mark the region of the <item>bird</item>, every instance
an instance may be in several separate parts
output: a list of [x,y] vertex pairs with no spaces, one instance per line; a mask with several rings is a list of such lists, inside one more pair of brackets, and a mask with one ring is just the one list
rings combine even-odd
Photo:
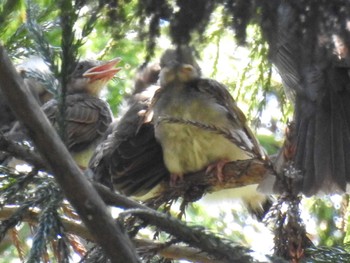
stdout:
[[[113,119],[112,113],[108,103],[99,98],[101,90],[106,86],[107,82],[113,78],[122,68],[114,68],[122,59],[116,58],[106,62],[94,60],[82,60],[78,62],[73,72],[69,77],[67,84],[67,91],[63,107],[63,115],[60,109],[61,105],[59,99],[52,99],[45,103],[41,108],[51,123],[57,131],[61,131],[60,129],[62,124],[59,120],[63,119],[64,133],[61,137],[67,148],[79,167],[83,170],[87,168],[91,156],[95,148],[103,137]],[[11,134],[21,133],[27,136],[25,130],[18,124]]]
[[[270,24],[266,23],[265,34],[269,37],[270,57],[281,77],[287,96],[294,105],[294,113],[291,126],[288,145],[293,155],[287,160],[279,160],[279,169],[283,172],[285,164],[291,163],[293,174],[288,176],[293,182],[290,189],[286,189],[283,176],[278,176],[273,178],[274,183],[272,189],[262,188],[262,191],[280,193],[291,191],[296,194],[300,193],[309,196],[349,192],[350,172],[350,75],[349,30],[345,28],[348,23],[348,16],[334,17],[335,12],[341,7],[329,2],[329,8],[319,9],[314,7],[305,18],[301,18],[299,9],[287,2],[282,2],[279,7],[277,15],[278,23]],[[330,26],[325,23],[331,19],[336,22]],[[304,19],[308,19],[314,23],[306,23]],[[280,153],[281,159],[286,158]],[[313,19],[317,16],[317,21]]]
[[105,140],[98,145],[89,163],[89,175],[96,181],[105,185],[111,189],[116,190],[128,196],[132,196],[137,199],[146,200],[150,194],[158,185],[163,180],[169,178],[169,173],[164,164],[161,146],[156,140],[154,134],[154,127],[152,123],[144,121],[145,115],[148,110],[155,92],[160,88],[157,84],[160,68],[158,63],[142,65],[138,70],[132,95],[127,97],[126,101],[120,110],[119,117],[110,126],[108,134]]
[[[53,98],[53,94],[48,88],[45,82],[53,83],[47,80],[54,80],[53,75],[49,69],[48,65],[44,62],[41,58],[33,56],[25,60],[21,64],[16,65],[16,69],[18,73],[22,78],[24,82],[26,87],[35,98],[39,105],[43,105],[45,103],[49,100]],[[5,133],[9,132],[12,128],[16,121],[16,118],[7,102],[1,94],[3,93],[0,90],[0,132]]]
[[[33,96],[36,100],[39,105],[42,105],[48,101],[53,98],[53,93],[58,84],[48,66],[40,57],[33,56],[26,59],[21,63],[16,65],[16,70],[23,80],[25,86]],[[16,124],[17,120],[9,105],[2,94],[2,92],[0,89],[0,135],[5,136],[15,129]],[[0,151],[0,164],[4,165],[10,160],[8,152]],[[21,140],[24,134],[15,134],[11,133],[11,140]]]
[[[161,144],[165,165],[170,173],[172,185],[179,180],[183,180],[183,175],[204,169],[208,172],[214,171],[221,182],[224,177],[222,171],[225,164],[229,162],[254,158],[267,159],[266,155],[248,126],[245,116],[230,94],[226,86],[213,79],[202,78],[200,69],[189,48],[168,49],[161,58],[160,88],[155,95],[150,108],[153,112],[153,120],[156,140]],[[256,185],[235,189],[224,190],[212,194],[213,199],[217,195],[240,197],[249,209],[257,211],[261,208],[265,202],[271,203],[269,199],[256,191]]]
[[[67,95],[65,99],[64,112],[63,118],[65,135],[63,136],[63,140],[74,159],[80,168],[85,169],[88,167],[88,163],[95,148],[103,137],[103,136],[113,119],[113,115],[107,102],[99,98],[101,90],[106,86],[107,82],[113,78],[122,68],[114,68],[122,59],[116,58],[109,61],[104,62],[93,60],[83,60],[77,63],[76,67],[68,81],[67,88]],[[59,130],[59,122],[60,106],[58,100],[54,99],[44,104],[42,108],[52,125]]]

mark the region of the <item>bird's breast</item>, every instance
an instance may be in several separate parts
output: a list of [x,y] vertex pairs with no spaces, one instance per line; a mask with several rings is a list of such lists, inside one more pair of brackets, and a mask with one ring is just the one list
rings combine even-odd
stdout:
[[246,159],[250,157],[241,149],[227,139],[222,135],[187,124],[169,123],[160,123],[155,130],[156,137],[162,146],[164,160],[167,167],[170,172],[176,174],[181,174],[198,171],[205,168],[211,164],[221,160],[228,160],[230,161]]
[[198,171],[205,168],[209,165],[220,160],[233,160],[247,159],[248,157],[240,148],[220,134],[204,127],[215,127],[223,131],[229,132],[231,125],[228,119],[227,109],[215,101],[215,99],[202,93],[184,89],[174,89],[160,97],[155,105],[154,110],[155,136],[162,146],[164,161],[170,173],[179,174]]
[[71,153],[73,158],[77,164],[81,169],[86,169],[93,154],[96,147],[96,144],[94,144],[87,148],[82,151],[78,152],[73,152]]

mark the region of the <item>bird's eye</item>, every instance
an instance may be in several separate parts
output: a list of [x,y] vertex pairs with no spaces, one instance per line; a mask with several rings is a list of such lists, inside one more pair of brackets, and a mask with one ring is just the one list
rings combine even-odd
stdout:
[[77,70],[81,70],[84,69],[84,65],[83,64],[79,64],[77,67]]

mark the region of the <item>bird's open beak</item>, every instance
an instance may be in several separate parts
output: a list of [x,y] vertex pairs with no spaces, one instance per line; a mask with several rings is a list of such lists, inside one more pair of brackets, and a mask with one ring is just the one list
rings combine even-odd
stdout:
[[83,77],[86,77],[90,79],[90,83],[95,81],[100,80],[108,81],[114,77],[116,73],[123,69],[119,67],[117,68],[114,67],[121,61],[121,58],[115,58],[111,60],[106,62],[105,62],[101,65],[96,66],[86,71],[83,75]]

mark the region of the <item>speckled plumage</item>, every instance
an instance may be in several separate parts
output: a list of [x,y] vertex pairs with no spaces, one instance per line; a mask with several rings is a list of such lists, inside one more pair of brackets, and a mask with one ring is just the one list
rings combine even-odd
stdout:
[[[66,97],[64,118],[65,122],[65,142],[68,149],[81,167],[87,167],[87,165],[94,149],[100,141],[103,135],[112,121],[112,114],[109,105],[104,101],[92,95],[81,93],[83,94],[71,94]],[[52,100],[43,106],[43,110],[54,127],[58,129],[59,124],[58,120],[59,116],[59,104],[57,100]]]
[[95,180],[111,188],[113,188],[125,194],[146,199],[146,195],[161,182],[165,179],[169,178],[169,173],[164,165],[161,147],[154,137],[154,127],[152,123],[144,123],[145,113],[149,107],[155,91],[160,87],[153,84],[157,82],[159,71],[159,65],[143,66],[138,73],[135,82],[135,88],[131,97],[128,98],[120,114],[120,118],[116,120],[110,125],[108,137],[97,147],[91,160],[89,166],[94,175]]
[[[99,92],[106,84],[110,79],[109,75],[106,78],[103,72],[101,77],[97,71],[95,79],[85,76],[86,73],[97,66],[103,65],[101,61],[87,60],[83,60],[77,64],[76,68],[72,74],[67,85],[67,95],[65,99],[65,109],[64,113],[65,129],[65,134],[64,139],[67,147],[81,168],[87,168],[91,156],[94,150],[103,137],[113,119],[112,113],[108,104],[99,98]],[[59,102],[56,100],[51,100],[41,107],[54,127],[58,128],[59,124]],[[116,73],[114,68],[109,67],[112,73]]]

